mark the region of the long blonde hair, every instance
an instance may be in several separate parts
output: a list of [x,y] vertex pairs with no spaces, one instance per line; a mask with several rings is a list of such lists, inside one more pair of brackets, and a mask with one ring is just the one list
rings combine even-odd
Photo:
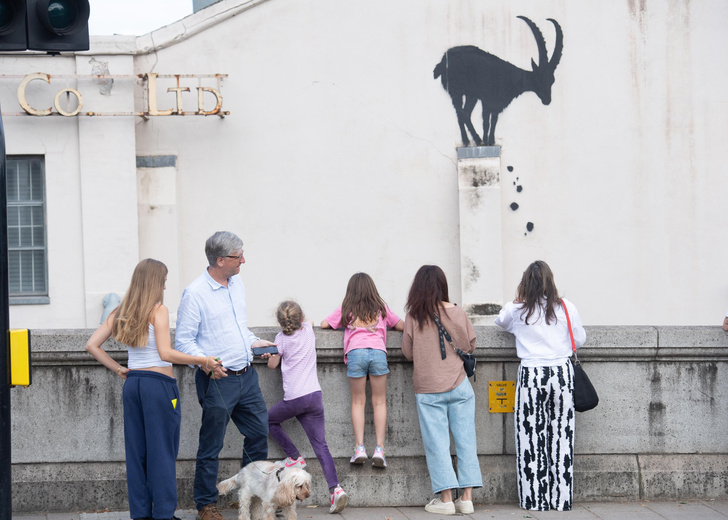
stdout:
[[112,336],[120,343],[133,347],[145,346],[148,339],[148,327],[155,307],[163,302],[165,282],[168,270],[165,264],[157,260],[149,258],[139,262],[133,272],[129,288],[120,304],[114,311],[114,321],[112,327]]

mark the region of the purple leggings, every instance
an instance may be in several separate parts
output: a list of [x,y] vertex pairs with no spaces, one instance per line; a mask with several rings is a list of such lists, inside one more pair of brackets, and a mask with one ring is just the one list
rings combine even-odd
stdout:
[[281,447],[289,458],[295,459],[299,457],[300,453],[283,428],[281,423],[293,417],[297,418],[304,430],[320,463],[329,488],[333,488],[339,484],[333,459],[325,439],[325,428],[324,411],[321,391],[317,391],[289,401],[282,400],[268,410],[269,433]]

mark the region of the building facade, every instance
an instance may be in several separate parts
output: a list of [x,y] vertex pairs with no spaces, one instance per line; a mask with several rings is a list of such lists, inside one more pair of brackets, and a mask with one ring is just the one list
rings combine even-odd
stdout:
[[[340,304],[349,277],[358,270],[371,274],[385,300],[402,316],[410,282],[420,264],[440,264],[448,275],[452,298],[476,315],[487,315],[512,298],[524,267],[537,258],[551,263],[559,290],[578,305],[585,325],[718,325],[728,304],[728,279],[721,275],[728,252],[721,228],[726,216],[728,181],[720,150],[728,134],[728,64],[718,54],[728,41],[728,5],[719,0],[658,2],[459,1],[224,0],[147,35],[91,37],[91,51],[59,56],[24,53],[0,55],[0,94],[8,159],[11,326],[44,329],[96,327],[109,294],[123,295],[136,262],[151,255],[169,266],[166,302],[174,314],[183,288],[205,269],[204,240],[216,230],[232,230],[244,239],[247,264],[243,267],[251,326],[273,325],[277,303],[294,297],[316,322]],[[470,46],[464,74],[457,84],[458,47]],[[486,140],[483,117],[490,121],[494,147],[467,146]]]

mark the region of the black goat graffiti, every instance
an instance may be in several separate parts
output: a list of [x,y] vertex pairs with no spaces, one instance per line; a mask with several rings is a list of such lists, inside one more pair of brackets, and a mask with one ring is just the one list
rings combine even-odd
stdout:
[[[544,105],[549,105],[551,101],[551,88],[554,82],[554,72],[562,55],[563,43],[563,34],[560,26],[554,19],[547,19],[555,26],[556,38],[551,60],[549,62],[544,37],[536,24],[524,16],[517,16],[529,26],[534,35],[538,47],[539,57],[538,65],[531,59],[532,71],[524,70],[474,46],[462,46],[454,47],[445,52],[441,61],[435,68],[433,72],[435,80],[440,76],[443,87],[449,94],[456,112],[463,142],[466,146],[470,144],[466,127],[476,144],[495,145],[495,129],[499,114],[516,98],[525,92],[532,91],[539,97]],[[481,102],[483,121],[483,139],[481,140],[474,128],[471,119],[472,111],[479,100]]]

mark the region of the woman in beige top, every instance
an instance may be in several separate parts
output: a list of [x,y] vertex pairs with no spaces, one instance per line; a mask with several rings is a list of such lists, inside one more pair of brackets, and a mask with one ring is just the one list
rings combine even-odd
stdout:
[[[472,492],[473,487],[482,487],[482,478],[477,454],[475,424],[475,395],[464,370],[462,361],[447,340],[440,341],[440,333],[435,321],[435,315],[450,335],[454,344],[464,352],[472,353],[477,345],[473,327],[463,310],[450,302],[445,274],[439,266],[421,266],[416,274],[408,296],[402,346],[403,355],[413,362],[413,380],[420,426],[433,493],[441,493],[441,497],[434,499],[425,506],[426,511],[439,514],[473,513]],[[450,432],[454,438],[458,462],[456,475],[450,454]],[[453,502],[452,489],[463,489],[462,496]]]

